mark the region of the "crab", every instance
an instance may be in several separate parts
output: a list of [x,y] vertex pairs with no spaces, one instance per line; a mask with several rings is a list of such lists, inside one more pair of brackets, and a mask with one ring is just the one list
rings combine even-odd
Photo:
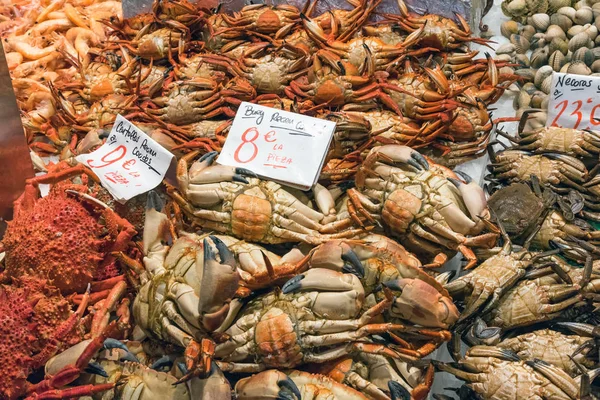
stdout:
[[[91,283],[98,299],[106,295],[114,285],[123,280],[123,276],[118,276],[118,268],[112,252],[127,251],[130,241],[137,233],[128,221],[120,217],[105,204],[88,194],[88,176],[97,179],[89,169],[81,164],[71,168],[60,163],[48,174],[29,179],[24,193],[15,204],[14,219],[10,222],[2,242],[5,252],[5,269],[2,274],[2,279],[16,278],[28,275],[47,279],[65,295],[83,292]],[[39,194],[37,185],[43,183],[53,183],[54,185],[48,196],[38,199]],[[83,185],[73,184],[67,179],[80,175]]]
[[[407,251],[400,244],[395,244],[395,248],[380,248],[358,241],[331,240],[315,248],[301,262],[313,268],[324,268],[342,272],[348,272],[353,271],[360,277],[366,296],[374,295],[377,300],[383,298],[377,288],[383,285],[393,290],[395,295],[394,304],[385,314],[388,321],[397,318],[426,327],[448,329],[458,318],[458,311],[452,303],[448,293],[438,282],[424,271],[416,257]],[[304,280],[299,280],[295,286],[294,291],[301,289],[306,290],[310,288],[310,283]],[[380,237],[379,244],[384,243],[385,239]],[[288,290],[292,290],[292,286],[288,286]]]
[[[420,253],[439,254],[438,246],[450,250],[458,250],[468,259],[468,269],[476,265],[476,257],[470,247],[492,248],[498,237],[497,229],[489,220],[490,216],[482,189],[465,175],[466,182],[460,180],[456,174],[444,167],[429,162],[420,154],[410,147],[398,145],[386,145],[372,149],[356,176],[356,188],[348,191],[349,198],[348,209],[352,216],[361,215],[369,219],[380,221],[391,234],[400,238],[401,242],[410,249],[419,249]],[[485,228],[489,228],[492,232],[480,234]],[[446,259],[442,254],[433,265],[439,264],[439,259]]]
[[559,368],[537,359],[523,362],[514,352],[490,346],[476,346],[470,348],[465,357],[458,362],[458,366],[435,362],[439,370],[450,373],[463,380],[468,381],[467,386],[482,398],[504,400],[521,398],[536,399],[558,399],[562,400],[581,399],[590,395],[590,380],[595,375],[584,373],[575,378],[573,378]]
[[180,159],[177,171],[179,191],[170,188],[170,194],[194,223],[206,229],[213,229],[219,232],[231,234],[241,239],[254,242],[269,243],[302,242],[317,244],[328,239],[352,237],[358,234],[361,229],[349,229],[352,224],[348,219],[336,220],[333,197],[327,188],[316,186],[315,200],[321,212],[315,210],[301,201],[287,190],[275,182],[260,180],[251,172],[242,168],[211,165],[217,154],[213,152],[205,154],[188,168],[187,156]]
[[356,390],[322,375],[293,370],[283,372],[275,369],[264,371],[250,377],[241,379],[236,385],[234,390],[237,399],[242,400],[275,399],[297,400],[302,399],[331,399],[366,400],[369,398]]

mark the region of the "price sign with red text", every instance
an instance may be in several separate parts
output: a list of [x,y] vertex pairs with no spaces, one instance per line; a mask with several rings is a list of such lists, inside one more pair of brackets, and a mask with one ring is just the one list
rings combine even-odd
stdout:
[[243,102],[238,110],[224,146],[217,160],[219,164],[246,168],[264,177],[305,190],[309,189],[316,183],[335,129],[334,122],[249,103]]
[[106,189],[120,202],[124,202],[139,194],[144,193],[156,187],[163,179],[171,163],[173,155],[146,134],[120,115],[118,115],[109,136],[104,144],[94,152],[77,156],[76,160],[91,168],[97,175]]
[[600,78],[598,77],[558,73],[554,73],[549,100],[547,126],[556,126],[568,128],[579,129],[600,130]]

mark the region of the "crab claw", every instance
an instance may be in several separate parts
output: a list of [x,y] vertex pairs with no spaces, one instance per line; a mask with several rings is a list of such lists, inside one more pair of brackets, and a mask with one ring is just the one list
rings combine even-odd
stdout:
[[107,378],[109,377],[108,374],[104,368],[99,364],[95,362],[89,362],[87,366],[84,368],[84,372],[91,374],[102,376],[102,377]]
[[396,296],[389,313],[393,316],[407,320],[425,327],[436,327],[446,329],[457,321],[459,316],[458,310],[450,298],[443,295],[432,286],[422,280],[416,279],[402,278],[383,282],[384,286],[394,291],[400,292],[400,294],[394,293]]
[[296,384],[292,379],[282,372],[277,370],[268,370],[247,378],[240,379],[235,387],[236,398],[245,400],[270,398],[282,400],[301,400],[302,396],[300,390]]
[[377,153],[385,158],[387,158],[394,162],[402,162],[410,165],[419,170],[429,170],[429,164],[425,158],[417,151],[407,146],[401,145],[385,145],[383,146],[377,147],[372,150],[371,154]]
[[[164,355],[153,363],[150,367],[151,369],[156,370],[161,370],[165,368],[167,369],[171,369],[173,365],[176,358],[174,355]],[[184,374],[187,374],[187,369],[186,371]],[[185,367],[185,363],[182,363],[184,366]]]
[[389,382],[388,380],[388,388],[390,392],[392,400],[409,400],[411,399],[411,395],[406,388],[405,388],[397,382],[395,381],[390,380]]
[[128,348],[125,344],[118,340],[109,338],[103,342],[103,347],[108,350],[115,349],[121,349],[126,353],[119,358],[122,361],[130,361],[134,362],[139,363],[138,359]]
[[310,262],[313,268],[324,268],[353,274],[362,279],[365,274],[365,269],[358,255],[347,243],[340,241],[328,241],[314,250],[311,256]]
[[198,308],[199,313],[201,314],[202,322],[206,329],[211,331],[219,327],[225,318],[229,310],[229,305],[239,286],[240,277],[236,267],[235,256],[219,238],[215,236],[209,236],[217,249],[221,261],[217,261],[217,255],[214,251],[208,239],[204,239],[203,244],[204,248],[203,255],[203,260],[197,260],[197,265],[203,265],[202,271]]
[[464,173],[458,171],[454,171],[464,179],[466,183],[452,177],[446,178],[458,188],[462,196],[463,200],[472,220],[477,223],[480,219],[480,216],[486,216],[490,213],[487,208],[487,201],[483,190],[471,177]]

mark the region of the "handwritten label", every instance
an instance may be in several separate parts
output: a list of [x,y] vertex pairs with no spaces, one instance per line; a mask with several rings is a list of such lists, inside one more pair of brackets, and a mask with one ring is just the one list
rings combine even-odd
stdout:
[[548,110],[547,126],[556,126],[577,129],[585,129],[598,130],[600,126],[600,78],[596,77],[559,73],[554,73],[551,89]]
[[249,103],[243,102],[239,108],[222,151],[217,160],[219,164],[246,168],[264,177],[306,190],[313,186],[316,182],[324,161],[326,153],[335,129],[334,122]]
[[124,202],[139,194],[146,192],[156,187],[162,180],[170,165],[173,155],[126,119],[118,115],[109,136],[104,144],[93,153],[80,155],[75,159],[91,168],[99,177],[103,185],[113,196],[117,201]]

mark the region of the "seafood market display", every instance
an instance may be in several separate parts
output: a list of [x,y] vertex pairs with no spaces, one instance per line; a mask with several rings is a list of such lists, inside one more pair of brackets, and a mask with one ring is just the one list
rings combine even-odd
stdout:
[[[600,132],[544,126],[553,72],[600,74],[598,2],[584,0],[502,1],[501,10],[513,19],[494,27],[510,41],[501,46],[474,33],[462,16],[416,15],[400,0],[396,14],[380,12],[380,0],[348,0],[344,7],[317,14],[317,0],[298,5],[251,3],[230,14],[186,0],[155,0],[150,11],[125,20],[120,0],[24,0],[0,3],[0,34],[36,176],[26,181],[0,245],[0,399],[275,399],[288,400],[329,399],[420,400],[429,399],[598,399],[600,266]],[[335,130],[316,184],[306,192],[259,175],[250,169],[217,164],[227,138],[237,134],[233,121],[242,101],[335,122]],[[126,202],[116,201],[89,164],[77,162],[77,156],[92,153],[106,142],[120,114],[175,156],[171,169],[159,186]],[[492,115],[493,107],[515,88],[516,116]],[[488,160],[485,179],[464,172],[463,164]],[[456,389],[431,389],[443,371],[454,377]],[[498,124],[519,122],[518,129]],[[442,357],[447,348],[454,361]]]

